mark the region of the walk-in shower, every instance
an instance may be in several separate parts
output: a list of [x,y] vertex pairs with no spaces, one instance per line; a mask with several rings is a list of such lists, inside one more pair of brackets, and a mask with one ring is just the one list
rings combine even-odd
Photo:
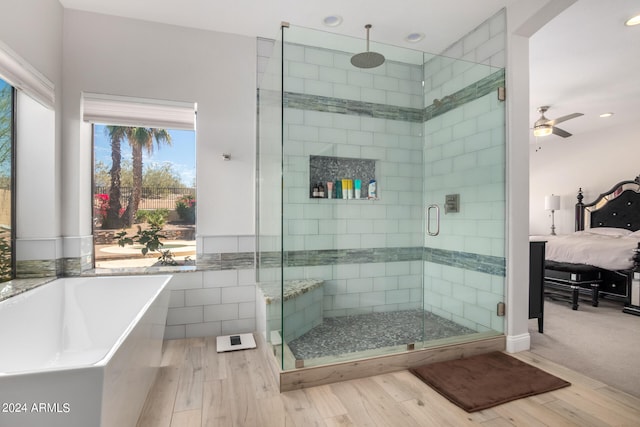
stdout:
[[[386,60],[377,67],[365,69],[353,66],[351,58],[362,50],[364,40],[292,26],[283,26],[279,38],[275,40],[259,85],[259,117],[257,189],[258,327],[264,339],[271,345],[283,371],[494,338],[503,336],[504,324],[495,307],[504,300],[505,262],[505,161],[504,102],[498,98],[498,89],[504,86],[504,69],[495,63],[504,57],[504,17],[501,13],[486,23],[487,40],[471,37],[459,47],[460,59],[372,42],[372,49]],[[489,61],[479,58],[483,47],[496,52]]]

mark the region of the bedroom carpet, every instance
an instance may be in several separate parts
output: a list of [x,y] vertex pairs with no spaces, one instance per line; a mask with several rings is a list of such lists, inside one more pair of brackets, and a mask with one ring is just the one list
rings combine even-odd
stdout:
[[529,325],[531,340],[531,352],[640,398],[640,316],[622,313],[623,304],[601,298],[599,307],[592,307],[589,303],[581,304],[579,310],[575,311],[568,304],[545,299],[544,308],[545,313],[543,334],[537,333],[537,319],[531,319]]
[[493,352],[485,354],[459,359],[434,363],[411,369],[411,372],[452,402],[469,412],[473,412],[485,409],[520,398],[531,396],[569,386],[569,382],[548,373],[538,368],[523,362],[502,352]]

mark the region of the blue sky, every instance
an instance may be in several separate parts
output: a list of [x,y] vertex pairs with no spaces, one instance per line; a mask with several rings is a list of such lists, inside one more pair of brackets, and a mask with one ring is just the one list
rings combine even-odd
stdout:
[[[183,183],[188,186],[194,186],[196,174],[195,159],[195,131],[178,130],[166,129],[171,136],[172,146],[162,145],[159,149],[154,142],[154,150],[151,157],[143,150],[143,165],[146,166],[154,164],[171,163],[174,171],[180,176]],[[106,164],[109,169],[111,166],[111,151],[109,139],[105,132],[105,126],[97,124],[94,127],[94,156],[96,162],[101,161]],[[122,143],[122,160],[131,160],[131,149],[128,143]]]

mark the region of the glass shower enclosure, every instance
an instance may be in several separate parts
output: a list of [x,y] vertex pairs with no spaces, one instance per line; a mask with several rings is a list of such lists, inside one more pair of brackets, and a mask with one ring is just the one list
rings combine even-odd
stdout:
[[504,86],[504,68],[371,42],[370,49],[385,55],[385,62],[376,68],[356,68],[349,59],[365,49],[365,40],[299,27],[283,25],[267,62],[258,89],[257,202],[257,229],[258,329],[272,349],[283,371],[472,341],[504,334],[504,319],[496,309],[505,297],[505,106],[498,93]]

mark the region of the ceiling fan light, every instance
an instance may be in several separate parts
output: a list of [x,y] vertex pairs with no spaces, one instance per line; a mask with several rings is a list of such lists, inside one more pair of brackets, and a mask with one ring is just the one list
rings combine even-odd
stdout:
[[547,136],[551,134],[553,130],[552,126],[550,125],[539,125],[534,127],[534,131],[533,132],[534,136],[538,137]]
[[632,17],[625,22],[625,25],[628,26],[632,26],[639,25],[640,23],[640,15],[635,15],[637,16]]

